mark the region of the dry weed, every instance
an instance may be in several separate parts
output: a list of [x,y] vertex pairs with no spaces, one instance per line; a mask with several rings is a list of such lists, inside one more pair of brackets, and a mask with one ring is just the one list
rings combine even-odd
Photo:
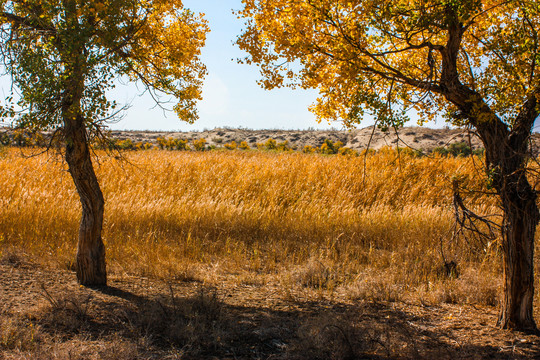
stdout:
[[41,335],[39,327],[27,319],[19,317],[14,318],[2,317],[0,320],[0,352],[3,352],[7,350],[24,351],[28,351],[34,349],[38,344]]

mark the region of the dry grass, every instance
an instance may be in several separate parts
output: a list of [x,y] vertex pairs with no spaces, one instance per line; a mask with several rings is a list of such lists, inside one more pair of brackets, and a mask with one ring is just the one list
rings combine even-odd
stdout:
[[[96,167],[106,200],[104,235],[110,272],[116,274],[147,275],[160,278],[217,283],[225,276],[235,277],[239,283],[263,283],[269,278],[277,279],[286,287],[313,288],[324,293],[342,294],[351,299],[400,300],[427,303],[445,302],[494,304],[500,277],[498,246],[483,247],[473,239],[452,238],[453,225],[451,180],[460,177],[465,188],[482,191],[483,182],[478,158],[416,158],[390,150],[384,150],[364,158],[250,151],[174,152],[151,151],[125,153],[126,161],[119,161],[100,153]],[[0,160],[0,238],[3,261],[9,261],[10,249],[17,249],[53,268],[70,268],[74,255],[80,207],[73,183],[61,161],[52,154],[23,158],[18,150],[8,150]],[[464,200],[479,213],[498,213],[495,201],[480,193],[469,193]],[[462,276],[456,279],[442,275],[441,242],[445,259],[455,261]]]

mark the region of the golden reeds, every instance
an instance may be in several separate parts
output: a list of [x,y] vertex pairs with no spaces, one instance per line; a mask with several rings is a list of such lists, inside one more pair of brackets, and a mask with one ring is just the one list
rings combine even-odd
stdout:
[[[109,268],[115,274],[126,273],[211,281],[213,276],[230,274],[245,279],[261,276],[275,277],[285,284],[316,287],[341,292],[352,298],[359,297],[388,299],[414,297],[423,301],[456,301],[455,296],[435,295],[461,279],[441,279],[438,269],[445,264],[443,259],[456,261],[461,271],[476,279],[468,269],[477,269],[485,280],[486,293],[497,287],[499,270],[497,247],[487,248],[452,237],[454,221],[452,210],[452,179],[459,178],[465,189],[485,190],[480,158],[415,157],[392,150],[383,150],[365,157],[331,156],[312,154],[247,151],[175,152],[150,150],[143,152],[126,152],[124,162],[100,153],[95,163],[106,201],[104,232]],[[6,152],[0,160],[0,250],[21,249],[36,260],[51,266],[69,267],[74,255],[80,207],[74,186],[61,160],[52,154],[24,158],[14,149]],[[497,213],[496,200],[479,192],[467,193],[464,200],[479,213]]]

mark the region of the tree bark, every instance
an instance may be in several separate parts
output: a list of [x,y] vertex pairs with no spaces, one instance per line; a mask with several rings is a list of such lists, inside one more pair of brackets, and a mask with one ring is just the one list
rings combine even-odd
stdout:
[[505,187],[500,192],[504,211],[503,234],[504,291],[501,306],[501,311],[498,322],[499,326],[506,329],[517,329],[525,331],[536,331],[536,325],[533,315],[534,275],[534,242],[536,227],[539,221],[538,210],[536,203],[536,195],[523,173],[522,177],[510,176]]
[[92,163],[88,142],[86,125],[82,107],[82,103],[88,66],[85,46],[88,40],[84,31],[80,29],[77,6],[77,2],[73,0],[64,1],[66,20],[66,26],[72,36],[62,39],[57,44],[65,69],[63,83],[62,113],[66,146],[65,158],[78,193],[82,208],[82,214],[79,229],[76,259],[76,273],[78,282],[82,285],[89,286],[106,286],[107,282],[105,255],[105,248],[101,236],[104,208],[104,199]]
[[[533,113],[527,114],[527,109],[534,105],[528,102],[516,120],[514,125],[510,130],[497,117],[485,112],[479,114],[480,119],[490,118],[490,121],[473,120],[485,148],[487,174],[491,185],[496,191],[500,199],[503,210],[502,237],[503,263],[503,281],[504,287],[498,324],[501,328],[525,331],[537,331],[533,313],[534,281],[534,245],[536,228],[540,219],[537,204],[537,194],[528,181],[526,176],[527,170],[528,146],[531,129],[537,114]],[[487,107],[480,103],[476,108]]]
[[76,262],[76,271],[78,282],[86,286],[105,286],[107,282],[105,255],[105,248],[101,236],[104,208],[104,200],[92,163],[86,134],[86,130],[82,114],[78,113],[75,117],[65,119],[66,153],[66,160],[69,166],[69,171],[72,177],[79,195],[82,208],[82,215],[79,229]]
[[538,330],[533,315],[534,279],[534,248],[536,228],[540,219],[539,212],[536,201],[538,196],[527,179],[527,170],[528,148],[530,133],[536,114],[530,114],[530,118],[526,120],[523,111],[516,120],[512,129],[508,129],[498,118],[485,113],[481,113],[481,118],[492,117],[489,121],[474,120],[475,126],[485,147],[486,165],[488,180],[499,196],[503,211],[502,236],[503,264],[503,281],[504,285],[498,327],[529,332]]
[[537,103],[538,89],[533,91],[516,118],[511,129],[506,128],[500,120],[495,118],[488,122],[476,121],[476,127],[484,144],[486,152],[486,164],[489,178],[500,199],[504,214],[502,229],[503,264],[504,272],[504,286],[498,325],[503,328],[525,331],[536,331],[537,327],[533,315],[534,279],[534,249],[536,228],[540,219],[537,203],[537,195],[527,179],[527,167],[529,139],[534,122],[538,116]]

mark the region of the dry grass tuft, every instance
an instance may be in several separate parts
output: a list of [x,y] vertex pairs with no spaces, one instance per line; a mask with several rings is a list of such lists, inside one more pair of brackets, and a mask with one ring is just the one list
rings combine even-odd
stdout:
[[178,298],[172,291],[168,299],[157,299],[140,307],[133,313],[129,314],[126,319],[133,338],[142,338],[151,333],[153,336],[146,340],[153,345],[161,347],[170,347],[189,350],[190,354],[202,354],[206,352],[210,353],[223,346],[229,336],[226,330],[227,323],[221,316],[222,303],[215,292],[201,288],[197,296],[189,298]]
[[2,252],[0,256],[0,264],[5,265],[14,266],[12,267],[17,267],[23,264],[24,261],[21,252],[16,249],[12,248],[11,248]]
[[32,350],[36,348],[40,339],[40,329],[27,319],[20,317],[14,318],[0,317],[0,350],[3,351],[9,350],[24,351]]
[[462,275],[457,279],[452,279],[444,281],[440,281],[428,284],[424,291],[419,291],[419,296],[423,302],[431,304],[449,303],[452,304],[469,304],[478,305],[497,306],[499,303],[500,290],[502,283],[500,275],[487,271],[480,271],[475,268],[471,267],[466,269]]
[[90,322],[90,317],[89,313],[91,309],[92,299],[92,295],[86,295],[66,293],[61,296],[53,296],[43,284],[41,294],[48,304],[48,307],[35,316],[40,319],[41,325],[46,328],[69,333],[79,333],[83,332]]
[[349,314],[337,315],[323,314],[310,320],[301,326],[298,331],[298,340],[290,347],[290,354],[292,358],[301,359],[334,359],[339,360],[393,358],[423,358],[418,351],[417,346],[411,336],[413,329],[403,321],[393,318],[387,322],[380,322],[376,325],[361,313],[356,316]]
[[318,289],[334,289],[340,279],[339,270],[330,265],[326,265],[318,259],[312,258],[307,261],[304,265],[298,266],[292,271],[291,275],[292,281],[302,286],[315,288]]

